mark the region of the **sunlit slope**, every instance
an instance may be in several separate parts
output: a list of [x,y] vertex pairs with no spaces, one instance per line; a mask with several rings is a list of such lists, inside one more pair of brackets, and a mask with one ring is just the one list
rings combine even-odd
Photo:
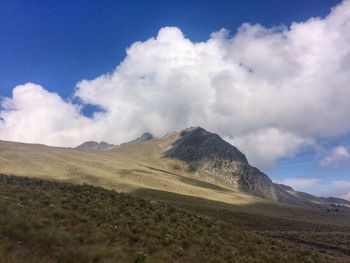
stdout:
[[112,150],[85,151],[67,148],[50,147],[42,145],[18,143],[14,142],[0,141],[0,173],[13,175],[34,177],[52,180],[66,181],[79,184],[89,184],[119,191],[128,192],[138,196],[178,205],[184,208],[197,211],[203,214],[213,215],[229,221],[236,220],[240,217],[240,213],[248,213],[254,215],[259,215],[259,221],[263,216],[270,217],[277,217],[294,220],[301,220],[305,222],[315,222],[325,224],[350,225],[348,209],[332,215],[327,213],[325,209],[313,209],[306,207],[296,207],[263,199],[241,192],[225,181],[215,176],[201,172],[190,172],[183,162],[160,157],[165,146],[158,141],[146,141],[126,144]]
[[208,174],[191,172],[187,168],[182,162],[161,158],[161,149],[156,141],[137,142],[123,145],[113,150],[88,151],[66,148],[50,147],[42,145],[0,141],[0,173],[68,181],[81,184],[86,183],[120,191],[130,192],[139,189],[152,189],[205,198],[229,203],[244,204],[255,202],[261,199],[240,192],[233,188],[226,182],[221,179]]

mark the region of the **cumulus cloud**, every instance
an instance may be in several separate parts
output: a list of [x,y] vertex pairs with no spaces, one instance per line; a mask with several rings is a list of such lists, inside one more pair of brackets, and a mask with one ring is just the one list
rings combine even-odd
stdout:
[[93,121],[81,115],[79,106],[63,100],[58,94],[49,92],[39,85],[28,83],[27,84],[18,86],[14,88],[12,98],[6,98],[1,102],[2,109],[0,113],[1,120],[0,121],[0,138],[6,140],[14,140],[35,143],[44,143],[52,145],[68,146],[75,143],[74,139],[80,136],[85,137],[90,133],[94,133],[94,125]]
[[251,160],[260,167],[264,168],[273,166],[276,160],[282,157],[291,157],[304,145],[312,144],[313,143],[311,139],[304,138],[292,133],[274,128],[266,128],[255,131],[246,134],[232,139],[226,139],[227,141],[236,146],[240,149],[242,149],[249,158]]
[[322,166],[337,166],[343,163],[350,162],[350,153],[348,148],[344,146],[338,146],[334,148],[320,161],[320,162]]
[[[345,121],[350,114],[350,14],[350,1],[343,1],[325,19],[313,18],[301,23],[294,23],[288,27],[267,28],[261,25],[243,24],[233,37],[224,29],[213,33],[207,41],[196,43],[185,37],[181,30],[175,27],[163,27],[155,37],[142,42],[133,43],[127,50],[126,58],[111,72],[92,80],[82,80],[77,84],[74,95],[82,104],[77,105],[63,99],[39,86],[28,84],[15,87],[12,98],[4,99],[0,115],[0,139],[33,142],[42,142],[52,145],[74,145],[86,140],[101,139],[114,143],[121,143],[134,137],[145,131],[149,131],[159,136],[171,130],[179,130],[185,127],[197,125],[218,133],[241,148],[248,156],[250,162],[260,167],[269,167],[279,158],[293,155],[304,146],[323,138],[335,137],[350,131],[350,122]],[[89,118],[82,115],[80,108],[87,104],[96,105],[105,109]]]
[[334,180],[336,181],[332,181],[331,184],[336,187],[350,189],[350,181],[342,180]]
[[347,200],[350,201],[350,192],[346,192],[348,193],[345,193],[339,196],[339,197]]

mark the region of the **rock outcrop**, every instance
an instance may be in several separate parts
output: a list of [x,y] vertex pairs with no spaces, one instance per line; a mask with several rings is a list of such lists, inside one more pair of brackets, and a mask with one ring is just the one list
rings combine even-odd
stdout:
[[239,189],[250,192],[269,199],[277,199],[276,192],[273,183],[269,177],[255,167],[250,166],[244,154],[240,152],[237,148],[222,139],[217,134],[211,133],[199,127],[182,130],[178,137],[164,153],[164,157],[171,158],[175,158],[186,162],[191,170],[199,170],[206,171],[214,175],[224,179]]
[[150,133],[147,132],[143,134],[139,137],[132,141],[132,142],[147,141],[155,139],[155,137]]

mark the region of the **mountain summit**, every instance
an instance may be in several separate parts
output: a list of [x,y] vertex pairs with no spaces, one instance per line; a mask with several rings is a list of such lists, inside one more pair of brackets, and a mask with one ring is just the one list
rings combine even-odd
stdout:
[[132,141],[133,142],[146,141],[155,139],[155,138],[151,133],[147,132],[144,133],[139,137]]
[[273,183],[268,176],[249,164],[245,155],[234,146],[225,141],[218,135],[207,131],[199,126],[194,128],[188,128],[181,131],[178,137],[164,153],[164,157],[177,159],[183,161],[189,165],[190,169],[195,170],[205,171],[224,179],[238,188],[258,195],[270,199],[277,200],[276,190]]
[[166,157],[175,158],[188,162],[189,162],[197,168],[201,166],[206,162],[210,160],[217,160],[234,161],[244,163],[248,163],[246,158],[244,154],[239,151],[238,149],[220,138],[219,135],[209,132],[200,127],[193,128],[189,128],[184,130],[180,133],[180,137],[165,154]]

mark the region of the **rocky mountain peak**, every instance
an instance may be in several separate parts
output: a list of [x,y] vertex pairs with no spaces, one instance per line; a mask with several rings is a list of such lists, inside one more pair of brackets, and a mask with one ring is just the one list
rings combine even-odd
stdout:
[[139,137],[134,140],[135,141],[146,141],[155,139],[155,138],[151,133],[147,132],[145,133],[144,133]]
[[75,148],[75,149],[86,150],[102,150],[109,149],[115,146],[115,145],[107,143],[103,141],[99,142],[101,143],[94,141],[87,141],[76,147]]
[[184,161],[191,162],[198,162],[217,159],[218,160],[226,160],[239,162],[244,163],[248,163],[246,158],[244,154],[240,152],[237,148],[220,138],[220,136],[214,133],[211,133],[200,127],[194,127],[188,128],[180,132],[179,139],[173,143],[171,148],[165,152],[164,156],[171,158],[176,158]]
[[276,199],[276,192],[273,184],[269,177],[254,167],[250,166],[244,154],[239,151],[236,147],[223,140],[219,135],[207,131],[200,127],[192,127],[183,130],[172,144],[164,153],[164,157],[177,159],[186,162],[191,169],[205,171],[222,178],[239,188],[270,199]]

